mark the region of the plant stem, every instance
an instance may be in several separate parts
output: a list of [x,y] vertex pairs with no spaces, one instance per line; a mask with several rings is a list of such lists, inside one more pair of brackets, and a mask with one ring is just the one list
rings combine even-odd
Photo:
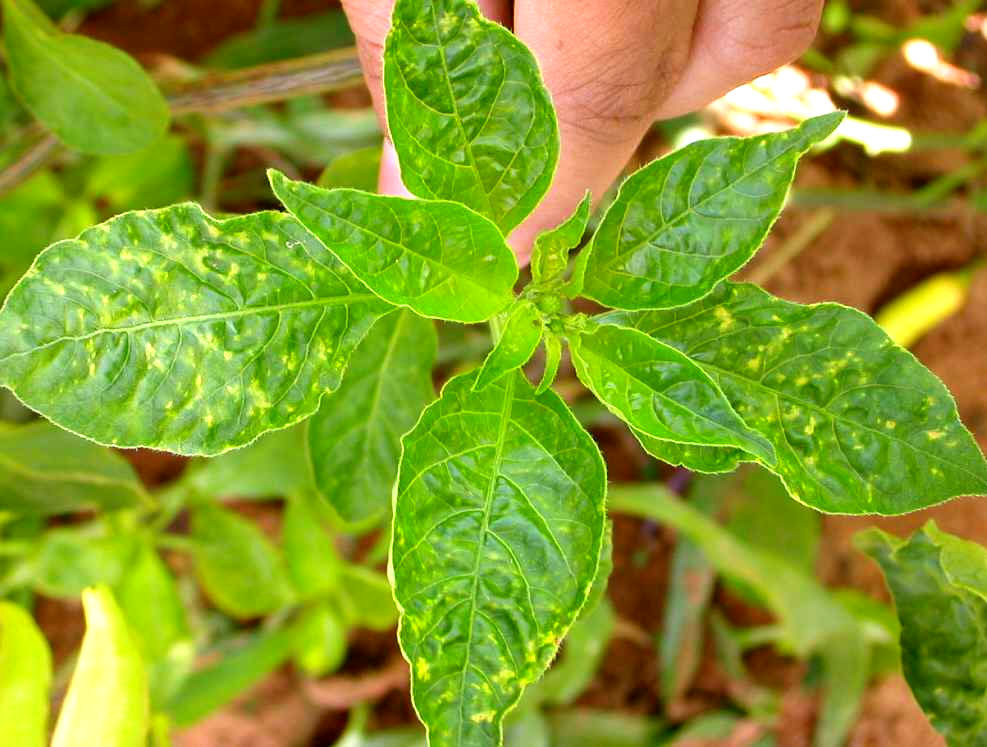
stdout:
[[826,230],[836,217],[836,211],[829,208],[823,208],[814,212],[810,216],[789,239],[768,256],[765,261],[748,273],[746,279],[755,284],[762,285],[770,279],[805,250]]

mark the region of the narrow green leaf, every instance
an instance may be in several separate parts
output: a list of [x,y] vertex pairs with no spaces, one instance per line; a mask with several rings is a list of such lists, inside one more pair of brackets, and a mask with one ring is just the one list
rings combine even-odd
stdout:
[[602,600],[593,610],[582,616],[575,622],[567,637],[559,659],[555,662],[540,684],[540,691],[546,703],[555,706],[566,706],[575,701],[591,683],[605,655],[616,621],[614,609],[608,600]]
[[625,181],[594,236],[584,274],[582,294],[607,306],[624,309],[671,308],[699,299],[713,289],[716,284],[742,267],[760,247],[782,208],[799,158],[813,145],[832,133],[845,116],[839,111],[808,120],[796,129],[744,139],[722,138],[702,141],[681,149],[641,169]]
[[416,428],[406,436],[395,498],[395,513],[390,572],[402,618],[398,634],[402,650],[412,666],[412,696],[421,719],[429,730],[431,747],[500,745],[504,715],[519,699],[525,687],[541,675],[585,601],[597,572],[605,525],[605,468],[598,449],[559,397],[550,391],[538,396],[522,374],[516,371],[480,392],[472,392],[475,372],[448,381],[439,400],[426,409]]
[[649,716],[633,715],[611,711],[599,711],[586,708],[556,711],[550,715],[549,720],[554,745],[569,747],[651,747],[661,744],[662,723],[657,719]]
[[195,204],[183,204],[160,210],[126,213],[45,250],[11,293],[0,313],[0,379],[26,404],[64,428],[109,445],[155,447],[185,454],[214,454],[248,443],[266,431],[286,427],[314,413],[324,392],[337,388],[350,354],[375,319],[388,309],[290,216],[269,211],[221,221],[209,217]]
[[880,564],[893,595],[901,627],[902,664],[905,676],[917,700],[934,726],[953,747],[981,747],[987,744],[987,674],[983,666],[987,654],[987,550],[978,544],[960,539],[941,531],[932,521],[908,539],[902,540],[871,528],[855,537],[856,543]]
[[958,417],[955,403],[941,382],[908,352],[894,345],[870,318],[858,311],[832,303],[804,306],[776,299],[755,286],[724,284],[708,297],[690,306],[663,312],[606,314],[601,320],[634,327],[685,352],[717,382],[744,421],[771,441],[779,462],[773,468],[794,498],[822,511],[855,514],[867,513],[898,514],[932,505],[958,495],[987,493],[987,462]]
[[3,0],[6,57],[13,87],[27,108],[68,146],[87,153],[114,154],[135,151],[147,146],[159,138],[168,126],[169,112],[164,98],[150,77],[130,56],[111,46],[82,36],[65,34],[59,31],[30,0]]
[[166,711],[176,726],[183,727],[191,725],[235,699],[240,694],[275,670],[290,657],[297,643],[298,635],[294,627],[257,634],[239,649],[227,654],[216,663],[203,668],[192,674],[168,704]]
[[43,634],[27,611],[12,602],[0,601],[0,743],[18,747],[44,747],[47,743],[48,732],[49,692],[52,675],[52,658],[49,646]]
[[130,465],[120,456],[109,450],[77,437],[42,421],[0,431],[0,510],[8,510],[17,514],[53,514],[84,510],[108,510],[150,502],[150,499]]
[[196,570],[199,581],[209,598],[221,611],[238,618],[251,618],[272,612],[287,602],[290,590],[283,563],[276,549],[254,524],[233,512],[211,503],[203,503],[193,509],[191,517],[192,537],[195,543]]
[[83,591],[82,600],[86,621],[86,629],[77,664],[54,731],[51,747],[145,747],[149,724],[149,704],[147,676],[141,654],[121,611],[109,590],[103,586]]
[[384,82],[389,130],[400,160],[403,181],[411,192],[424,198],[457,200],[494,221],[505,235],[531,213],[551,185],[559,154],[559,135],[554,109],[532,53],[503,26],[483,18],[475,3],[458,0],[397,0],[384,53]]
[[[649,518],[676,529],[701,548],[710,562],[722,574],[750,585],[778,618],[783,644],[798,656],[805,657],[817,650],[827,640],[857,629],[855,619],[810,575],[771,554],[749,545],[685,502],[670,494],[660,485],[611,485],[608,503],[611,511]],[[723,478],[707,477],[699,479],[718,480]]]
[[495,225],[458,203],[402,199],[347,189],[324,190],[308,183],[292,181],[273,169],[269,174],[273,190],[284,206],[370,289],[388,302],[409,308],[423,316],[467,323],[482,322],[508,307],[519,271],[513,254]]
[[341,8],[334,8],[323,13],[315,13],[301,17],[281,19],[260,25],[256,29],[229,37],[211,52],[205,60],[206,66],[227,69],[236,69],[296,58],[354,44],[354,37]]
[[431,374],[437,349],[437,337],[433,323],[406,310],[399,310],[384,317],[376,323],[354,354],[339,390],[325,399],[318,413],[308,421],[306,439],[308,456],[318,491],[344,521],[354,523],[379,518],[389,509],[391,489],[397,475],[401,436],[413,426],[427,403],[435,397]]
[[562,353],[562,343],[560,337],[550,331],[543,335],[545,350],[545,364],[543,374],[540,382],[535,393],[540,395],[549,389],[554,382],[557,376],[561,361]]
[[531,269],[533,282],[537,284],[550,284],[562,278],[568,266],[570,252],[579,245],[586,231],[590,216],[591,198],[588,192],[572,215],[556,228],[541,233],[536,238],[531,259]]
[[525,365],[537,349],[542,337],[544,325],[541,313],[534,303],[526,299],[518,299],[508,313],[501,334],[494,348],[485,360],[473,387],[476,391],[482,390],[499,379],[507,373],[518,369]]
[[580,381],[612,412],[633,427],[654,438],[698,445],[732,446],[743,449],[770,463],[774,461],[772,447],[764,438],[749,429],[711,378],[683,353],[634,329],[601,324],[570,338],[573,363]]
[[341,582],[342,561],[329,534],[311,503],[308,495],[301,494],[289,497],[283,516],[282,527],[282,543],[288,575],[296,593],[302,600],[322,596],[337,588]]
[[103,158],[96,161],[86,180],[85,194],[90,200],[99,201],[115,213],[138,209],[160,208],[188,198],[194,193],[197,171],[185,137],[175,134],[170,134],[145,149],[125,155]]

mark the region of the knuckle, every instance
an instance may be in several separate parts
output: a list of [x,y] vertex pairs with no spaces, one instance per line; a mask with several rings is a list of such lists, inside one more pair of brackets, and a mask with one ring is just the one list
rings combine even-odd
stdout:
[[813,42],[818,28],[822,7],[821,0],[773,0],[748,23],[738,29],[731,29],[729,25],[724,31],[723,45],[718,48],[720,55],[728,56],[733,66],[741,65],[750,75],[761,74],[788,63],[803,53]]

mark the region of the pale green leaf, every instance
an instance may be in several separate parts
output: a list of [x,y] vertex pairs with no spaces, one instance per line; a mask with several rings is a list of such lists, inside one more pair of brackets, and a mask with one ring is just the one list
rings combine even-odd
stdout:
[[258,24],[256,29],[234,35],[226,39],[208,55],[205,61],[206,66],[227,69],[243,68],[320,53],[353,44],[353,34],[341,9],[333,8],[323,13],[314,13],[300,17],[281,18],[269,23]]
[[77,664],[54,731],[51,747],[145,747],[149,723],[149,701],[147,676],[140,651],[121,611],[109,590],[103,587],[86,589],[81,596],[87,626]]
[[641,169],[625,181],[594,236],[583,277],[582,294],[606,306],[625,309],[671,308],[699,299],[713,289],[716,284],[742,267],[760,246],[780,212],[801,155],[832,132],[844,117],[838,112],[808,120],[796,129],[744,139],[724,138],[701,141],[681,149]]
[[112,46],[81,36],[61,33],[30,0],[3,0],[3,25],[6,54],[12,85],[27,108],[68,146],[87,153],[114,154],[136,151],[149,145],[163,134],[169,122],[168,105],[152,79],[130,56]]
[[562,353],[562,342],[559,336],[549,331],[543,335],[545,351],[545,359],[544,368],[541,380],[537,388],[536,393],[540,395],[551,387],[555,380],[561,363]]
[[591,199],[588,192],[572,215],[556,228],[541,233],[536,238],[531,259],[532,280],[536,284],[550,284],[562,278],[568,266],[570,252],[579,245],[586,231],[590,216]]
[[0,743],[18,747],[46,747],[48,735],[49,691],[52,675],[52,658],[49,646],[43,634],[27,611],[12,602],[0,601]]
[[303,182],[291,181],[275,170],[268,174],[275,193],[288,210],[370,289],[388,302],[406,307],[423,316],[468,323],[484,321],[508,307],[519,271],[514,256],[494,224],[458,203],[416,200],[370,194],[350,189],[325,190]]
[[84,510],[107,510],[151,502],[130,464],[117,454],[41,421],[0,431],[0,509],[18,513],[53,514]]
[[942,532],[931,522],[907,540],[901,540],[873,528],[857,536],[856,543],[880,564],[893,595],[901,627],[901,651],[904,674],[917,700],[934,726],[947,740],[951,747],[982,747],[987,744],[987,674],[983,665],[987,657],[987,548]]
[[437,341],[434,324],[406,310],[399,310],[384,317],[376,323],[354,354],[348,370],[338,391],[324,399],[320,410],[307,424],[307,451],[318,492],[346,522],[360,522],[381,517],[390,507],[391,489],[397,474],[401,436],[413,426],[427,403],[434,398],[431,370],[435,360]]
[[342,560],[312,503],[313,498],[306,493],[289,497],[282,519],[282,544],[288,575],[296,593],[302,599],[308,599],[324,595],[338,587],[341,581]]
[[401,615],[399,642],[412,667],[412,696],[421,719],[429,730],[431,747],[500,745],[503,715],[518,701],[525,687],[541,675],[586,600],[597,571],[605,525],[605,469],[598,449],[559,397],[550,391],[537,396],[521,372],[512,373],[480,392],[472,392],[475,372],[448,381],[439,400],[427,409],[415,429],[406,436],[396,492],[391,574]]
[[532,212],[551,184],[559,153],[559,134],[554,110],[531,52],[504,27],[483,17],[474,3],[457,0],[397,0],[384,54],[384,82],[389,130],[400,160],[403,181],[412,193],[425,198],[457,200],[492,220],[506,234]]
[[204,503],[192,509],[191,528],[197,577],[206,594],[218,609],[236,618],[250,618],[273,612],[289,600],[290,588],[283,562],[276,548],[253,523],[233,512],[210,503]]
[[323,677],[337,670],[342,664],[345,658],[347,647],[347,631],[342,620],[331,604],[322,602],[306,611],[295,625],[296,637],[296,646],[293,657],[296,666],[309,677]]
[[115,595],[141,649],[150,663],[166,657],[173,645],[190,637],[190,631],[176,581],[169,568],[148,541],[140,546],[115,588]]
[[383,574],[360,565],[345,565],[341,571],[341,582],[336,591],[335,600],[339,606],[348,627],[364,627],[377,631],[391,630],[397,622],[398,615],[389,581]]
[[305,425],[301,424],[287,429],[266,433],[246,447],[234,450],[213,458],[192,463],[183,476],[183,482],[202,495],[212,497],[246,499],[260,499],[292,495],[311,488],[311,479],[305,455]]
[[493,383],[507,373],[524,366],[535,352],[541,340],[544,327],[542,316],[535,304],[526,299],[518,299],[507,314],[500,337],[494,348],[485,360],[474,385],[475,390],[481,390]]
[[987,493],[987,462],[958,417],[955,403],[941,382],[908,352],[896,346],[867,315],[834,303],[804,306],[776,299],[755,286],[724,284],[707,298],[684,308],[661,312],[606,314],[602,320],[633,327],[683,351],[716,381],[745,422],[772,442],[778,461],[773,468],[796,499],[827,512],[897,514],[932,505],[958,495]]
[[164,209],[124,214],[45,250],[11,293],[0,313],[0,379],[27,405],[41,412],[58,425],[102,443],[123,446],[150,446],[186,454],[214,454],[248,443],[266,431],[286,427],[314,413],[324,392],[337,388],[350,354],[375,319],[388,309],[290,216],[268,212],[220,221],[209,217],[194,203]]
[[710,376],[681,352],[634,329],[608,325],[600,325],[570,336],[572,359],[579,379],[612,412],[634,428],[654,438],[698,445],[732,446],[743,449],[769,462],[773,461],[772,447],[764,438],[749,429],[737,414]]
[[59,598],[77,598],[85,588],[97,585],[115,586],[134,561],[138,546],[136,537],[120,534],[106,534],[104,527],[96,525],[84,525],[77,527],[57,527],[46,531],[28,559],[32,587],[44,595]]
[[102,202],[112,212],[163,207],[188,198],[194,191],[196,180],[196,169],[186,138],[175,134],[171,134],[140,151],[124,155],[103,158],[96,161],[86,180],[85,193],[90,200]]
[[382,152],[381,146],[375,145],[342,154],[331,161],[320,175],[317,181],[317,186],[329,189],[336,188],[351,188],[371,193],[376,192],[380,167]]

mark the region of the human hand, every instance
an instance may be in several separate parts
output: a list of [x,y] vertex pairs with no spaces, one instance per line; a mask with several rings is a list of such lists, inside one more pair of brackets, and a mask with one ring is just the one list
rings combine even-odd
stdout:
[[[823,0],[478,0],[483,14],[513,30],[535,53],[558,114],[562,146],[554,185],[534,213],[510,235],[510,241],[520,260],[527,261],[536,234],[566,219],[588,188],[597,197],[615,180],[653,121],[691,112],[735,87],[794,59],[806,49],[815,35]],[[356,36],[361,60],[376,108],[383,123],[382,52],[394,0],[343,0],[343,5]],[[380,176],[380,190],[387,193],[407,194],[401,184],[396,155],[388,143],[385,147]]]

